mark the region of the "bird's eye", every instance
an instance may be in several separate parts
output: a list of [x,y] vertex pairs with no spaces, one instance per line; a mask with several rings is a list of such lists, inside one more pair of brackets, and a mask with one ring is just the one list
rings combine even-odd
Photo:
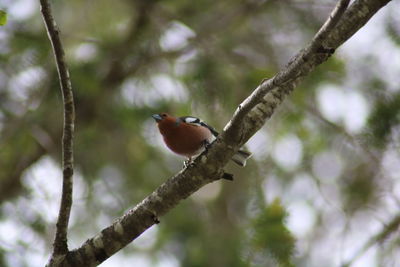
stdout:
[[162,113],[161,115],[162,117],[166,117],[168,115],[166,113]]

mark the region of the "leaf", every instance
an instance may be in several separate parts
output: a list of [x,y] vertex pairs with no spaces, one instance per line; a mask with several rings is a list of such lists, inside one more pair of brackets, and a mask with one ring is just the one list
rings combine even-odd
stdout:
[[0,11],[0,26],[2,26],[6,24],[7,22],[7,13],[5,11],[1,10]]
[[295,240],[285,225],[285,221],[287,217],[287,212],[281,204],[279,199],[277,199],[264,209],[253,222],[253,227],[255,231],[255,234],[253,238],[253,245],[256,250],[262,250],[266,252],[274,258],[278,262],[280,266],[293,266],[291,259],[294,253],[295,247]]

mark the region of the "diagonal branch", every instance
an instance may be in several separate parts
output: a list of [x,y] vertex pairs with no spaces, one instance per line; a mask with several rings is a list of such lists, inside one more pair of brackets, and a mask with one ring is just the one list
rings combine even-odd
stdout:
[[[325,53],[313,48],[304,55],[304,51],[308,46],[295,57],[299,62],[295,70],[291,71],[293,60],[281,71],[274,78],[264,82],[256,89],[257,93],[246,100],[236,112],[234,116],[221,135],[208,150],[195,159],[195,164],[183,170],[168,180],[147,197],[140,203],[94,237],[90,238],[80,247],[68,253],[60,266],[91,266],[98,265],[128,244],[153,225],[159,222],[158,218],[166,213],[178,204],[182,200],[186,198],[206,184],[219,179],[223,173],[223,168],[237,149],[249,139],[265,122],[273,113],[276,108],[283,100],[285,96],[291,92],[299,81],[330,56],[330,53]],[[358,30],[381,8],[391,0],[357,0],[343,13],[347,1],[339,1],[339,7],[333,13],[327,23],[322,27],[327,30],[321,30],[313,40],[310,46],[335,49],[348,39]],[[240,111],[248,100],[252,103],[245,112]],[[284,74],[290,71],[292,74]]]
[[[308,46],[298,52],[288,64],[287,67],[282,70],[270,79],[266,79],[255,89],[251,95],[240,104],[237,110],[236,110],[232,119],[225,128],[226,134],[237,132],[237,129],[241,127],[245,116],[258,104],[262,102],[265,95],[278,86],[295,80],[300,76],[305,76],[310,70],[306,73],[305,72],[306,63],[309,61],[311,56],[315,56],[318,52],[322,52],[322,54],[325,58],[324,61],[333,53],[334,49],[330,48],[330,49],[324,47],[323,43],[337,24],[345,11],[349,3],[349,0],[339,0],[329,17],[314,37]],[[267,112],[262,108],[258,106],[258,110],[263,113]]]
[[51,12],[51,8],[48,0],[40,0],[42,14],[53,50],[56,62],[60,83],[63,98],[64,110],[64,120],[62,142],[62,158],[63,178],[62,195],[59,213],[56,228],[55,239],[53,245],[53,254],[50,261],[52,262],[57,256],[64,255],[68,252],[67,237],[67,233],[68,225],[72,203],[72,198],[73,182],[72,178],[73,174],[73,142],[74,122],[75,114],[72,88],[67,65],[65,61],[63,46],[59,37],[59,31]]
[[369,249],[374,245],[378,243],[382,243],[386,239],[394,232],[398,230],[400,225],[400,214],[399,214],[393,218],[389,223],[385,225],[381,231],[373,236],[356,252],[352,258],[342,265],[342,267],[348,267],[350,266],[357,260]]

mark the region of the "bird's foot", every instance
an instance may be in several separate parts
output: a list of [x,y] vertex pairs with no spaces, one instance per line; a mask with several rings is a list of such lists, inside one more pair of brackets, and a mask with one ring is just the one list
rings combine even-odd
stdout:
[[188,168],[189,166],[193,166],[194,165],[194,161],[193,163],[192,158],[189,158],[183,162],[184,166],[183,164],[183,168]]
[[204,140],[203,140],[201,144],[202,146],[203,148],[204,146],[205,151],[208,152],[208,148],[210,147],[211,143],[206,139]]

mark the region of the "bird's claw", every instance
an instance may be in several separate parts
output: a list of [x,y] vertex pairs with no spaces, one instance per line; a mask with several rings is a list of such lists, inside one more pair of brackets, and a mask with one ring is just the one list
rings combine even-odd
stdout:
[[182,167],[187,168],[190,166],[193,166],[194,165],[194,161],[193,163],[192,159],[188,159],[183,162],[184,166]]
[[207,140],[206,139],[202,141],[202,148],[203,146],[205,150],[207,153],[209,146],[210,148],[211,143]]

